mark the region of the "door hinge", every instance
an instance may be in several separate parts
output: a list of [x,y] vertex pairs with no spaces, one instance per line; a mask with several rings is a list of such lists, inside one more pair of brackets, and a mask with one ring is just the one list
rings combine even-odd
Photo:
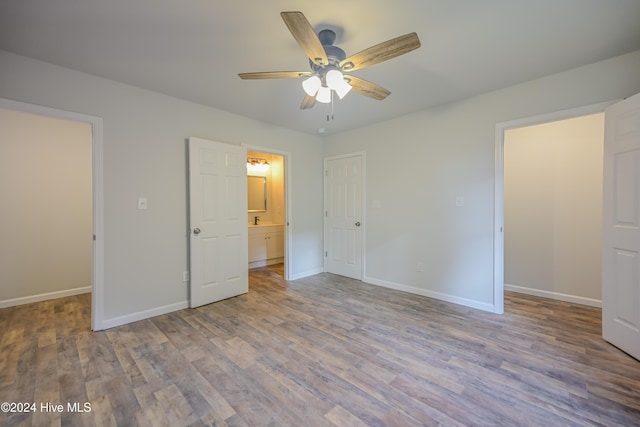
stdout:
[[325,170],[325,176],[328,176],[328,170]]
[[328,217],[328,211],[325,211],[325,217]]
[[328,257],[328,253],[329,252],[325,251],[325,257]]
[[95,242],[96,238],[96,236],[94,233],[93,235],[93,239]]

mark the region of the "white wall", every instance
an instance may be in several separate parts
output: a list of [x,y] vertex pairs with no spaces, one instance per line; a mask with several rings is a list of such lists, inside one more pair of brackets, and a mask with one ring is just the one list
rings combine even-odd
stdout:
[[285,170],[284,157],[279,155],[271,155],[271,179],[270,192],[271,206],[267,206],[267,209],[273,213],[272,222],[276,224],[284,224],[286,215],[285,214]]
[[91,128],[88,124],[57,119],[4,109],[0,109],[0,281],[0,307],[16,305],[90,291],[92,264],[92,160]]
[[[636,52],[472,98],[412,114],[357,130],[326,138],[325,156],[330,156],[359,151],[367,152],[366,216],[365,281],[399,288],[489,310],[493,310],[494,222],[494,175],[495,125],[499,123],[621,98],[640,92],[640,50]],[[456,196],[464,197],[465,207],[455,208]],[[416,271],[416,262],[424,262],[425,272]],[[381,203],[380,208],[373,208],[370,201],[378,199]]]
[[600,113],[505,131],[504,160],[504,179],[505,253],[504,260],[505,288],[547,297],[594,305],[601,301],[602,181],[604,126],[604,113]]
[[[138,316],[149,316],[187,306],[187,286],[182,281],[182,271],[187,269],[187,228],[186,137],[195,136],[238,145],[243,143],[263,146],[292,153],[292,202],[291,232],[293,243],[290,270],[293,277],[314,273],[322,269],[322,196],[322,180],[323,148],[321,138],[272,126],[236,115],[6,52],[0,50],[0,97],[96,116],[103,118],[104,164],[104,320],[107,325],[122,323]],[[138,196],[148,197],[148,211],[137,210]]]

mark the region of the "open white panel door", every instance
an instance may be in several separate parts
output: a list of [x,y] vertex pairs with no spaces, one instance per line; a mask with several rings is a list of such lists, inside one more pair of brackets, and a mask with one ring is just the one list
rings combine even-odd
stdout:
[[190,306],[193,308],[248,292],[247,183],[246,160],[246,148],[192,137],[189,140],[189,193],[190,215]]
[[602,309],[603,338],[634,357],[640,360],[640,93],[632,97],[608,107],[605,112],[603,237],[603,260]]
[[334,158],[325,161],[326,170],[325,175],[325,270],[328,272],[360,280],[362,279],[362,199],[363,159],[360,154],[346,157]]

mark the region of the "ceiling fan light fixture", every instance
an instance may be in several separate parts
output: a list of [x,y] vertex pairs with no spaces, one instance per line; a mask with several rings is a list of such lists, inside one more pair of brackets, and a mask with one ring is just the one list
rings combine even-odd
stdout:
[[322,84],[322,83],[319,77],[315,75],[303,81],[302,85],[305,92],[310,96],[315,96]]
[[323,86],[319,88],[316,98],[316,101],[323,103],[327,103],[331,102],[331,90],[328,86]]
[[340,71],[336,69],[332,69],[327,72],[325,78],[327,85],[330,89],[336,90],[344,81],[344,76]]
[[342,98],[353,88],[350,84],[343,80],[341,84],[339,85],[334,89],[340,99],[344,99]]
[[268,171],[269,167],[269,163],[267,159],[257,158],[247,158],[247,170],[253,172],[264,172]]

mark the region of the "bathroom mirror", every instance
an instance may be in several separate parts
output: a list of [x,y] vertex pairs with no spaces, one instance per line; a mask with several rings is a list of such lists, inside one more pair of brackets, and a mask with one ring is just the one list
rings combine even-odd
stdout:
[[267,182],[266,177],[254,176],[247,176],[248,192],[248,212],[266,212],[266,198],[267,194],[266,192],[267,188],[266,186]]

